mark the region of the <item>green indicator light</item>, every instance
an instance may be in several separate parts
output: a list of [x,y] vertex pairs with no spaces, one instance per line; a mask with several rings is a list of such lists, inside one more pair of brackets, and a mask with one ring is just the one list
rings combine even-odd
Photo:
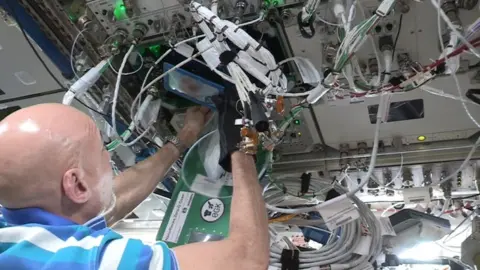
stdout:
[[153,45],[149,47],[149,50],[157,57],[159,57],[161,53],[161,46],[159,45]]
[[127,18],[128,18],[126,10],[126,8],[122,3],[121,5],[117,5],[115,9],[114,10],[114,14],[115,18],[117,21],[126,19]]
[[298,119],[294,120],[294,122],[295,125],[300,125],[301,123],[302,122]]

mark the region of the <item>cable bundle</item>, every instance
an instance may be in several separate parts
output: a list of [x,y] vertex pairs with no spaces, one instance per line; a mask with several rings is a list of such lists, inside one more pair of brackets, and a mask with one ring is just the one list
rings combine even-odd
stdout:
[[[336,229],[330,232],[330,236],[326,244],[317,250],[299,252],[299,269],[307,269],[311,268],[316,269],[336,269],[356,269],[361,265],[373,262],[381,252],[382,242],[382,237],[379,223],[366,204],[359,200],[356,196],[352,196],[351,199],[355,203],[360,214],[360,219],[347,224]],[[311,179],[310,186],[308,194],[300,194],[301,187],[298,179],[286,178],[288,179],[280,179],[267,185],[264,190],[264,196],[268,210],[286,214],[305,214],[313,211],[317,211],[318,207],[317,195],[321,196],[333,187],[338,193],[346,193],[342,186],[330,184],[327,180],[321,179]],[[281,222],[284,224],[297,225],[301,227],[308,227],[313,229],[324,230],[315,226],[324,225],[323,219],[316,219],[308,220],[297,217],[291,217]],[[283,249],[277,244],[273,244],[270,250],[270,266],[280,268],[282,267],[281,261]],[[283,207],[289,206],[288,201],[288,196],[299,196],[303,196],[295,200],[290,206],[297,205],[299,199],[303,199],[306,203],[315,204],[314,206],[298,209],[292,209],[276,207],[274,204],[282,203]],[[360,247],[362,241],[366,241],[361,237],[371,237],[370,248],[362,255],[358,255],[355,250]]]

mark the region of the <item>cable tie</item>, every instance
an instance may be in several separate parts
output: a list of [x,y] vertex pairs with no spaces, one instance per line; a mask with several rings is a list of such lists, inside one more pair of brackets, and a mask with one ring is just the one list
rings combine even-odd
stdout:
[[312,173],[303,173],[300,178],[301,178],[301,193],[306,194],[310,188],[311,174]]
[[284,270],[299,270],[299,266],[300,262],[299,257],[299,250],[295,250],[283,249],[282,252],[280,261],[282,265],[281,269]]
[[195,12],[199,13],[198,12],[198,11],[202,6],[203,5],[199,5],[195,8]]
[[208,41],[211,43],[213,43],[217,38],[217,37],[215,34],[213,38]]
[[236,33],[241,27],[238,27],[232,32]]
[[237,55],[238,54],[232,51],[224,51],[219,55],[219,59],[222,64],[226,66],[227,65],[233,61],[236,57]]
[[259,44],[255,49],[255,51],[259,51],[262,47],[262,46],[259,42]]
[[228,26],[226,25],[220,30],[219,34],[223,34],[228,28]]
[[203,19],[199,19],[201,20],[197,21],[194,19],[193,19],[195,23],[199,24],[205,20]]
[[211,23],[212,23],[213,20],[217,18],[219,18],[215,15],[213,16],[209,19],[210,24]]

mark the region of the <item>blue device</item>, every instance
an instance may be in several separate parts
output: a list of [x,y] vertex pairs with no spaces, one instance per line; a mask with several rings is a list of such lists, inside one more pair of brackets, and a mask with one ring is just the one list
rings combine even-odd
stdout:
[[[210,108],[211,109],[215,110],[215,106],[211,99],[214,96],[224,92],[224,86],[217,84],[180,68],[169,73],[164,80],[164,86],[166,90],[190,100],[196,103]],[[174,66],[168,63],[164,63],[164,72],[173,68]]]

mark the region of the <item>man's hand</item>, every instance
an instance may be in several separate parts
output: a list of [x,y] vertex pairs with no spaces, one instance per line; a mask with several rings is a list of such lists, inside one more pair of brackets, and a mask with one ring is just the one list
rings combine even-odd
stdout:
[[182,130],[178,134],[178,138],[184,146],[189,147],[193,145],[198,138],[199,135],[203,129],[205,125],[211,117],[211,112],[208,108],[204,107],[192,107],[187,110],[186,115],[184,121],[184,126]]
[[[171,166],[179,157],[181,153],[177,147],[167,144],[162,148],[156,154],[145,160],[136,164],[116,177],[114,187],[117,198],[117,202],[113,211],[105,217],[109,226],[122,219],[132,211],[153,192],[158,184],[163,178]],[[208,108],[200,107],[193,107],[188,110],[185,118],[184,127],[178,135],[179,142],[185,147],[190,147],[195,141],[209,119],[210,112]],[[141,184],[136,180],[141,179]]]

